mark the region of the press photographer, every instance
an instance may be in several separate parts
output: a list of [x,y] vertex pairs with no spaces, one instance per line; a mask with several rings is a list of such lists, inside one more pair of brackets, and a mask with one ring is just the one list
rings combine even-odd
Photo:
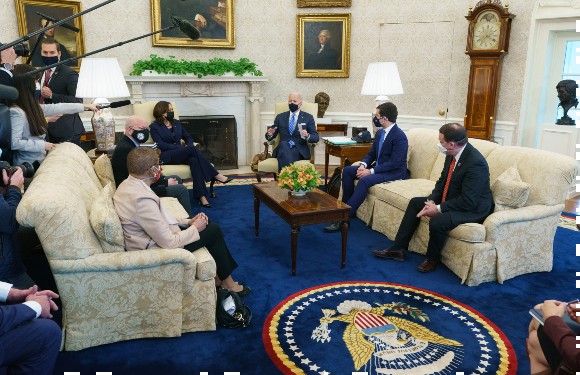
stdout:
[[[12,71],[14,67],[16,58],[19,57],[24,56],[24,57],[28,56],[30,52],[27,44],[21,43],[9,48],[5,49],[0,52],[0,84],[5,85],[13,86],[13,75]],[[2,44],[0,42],[0,47]]]

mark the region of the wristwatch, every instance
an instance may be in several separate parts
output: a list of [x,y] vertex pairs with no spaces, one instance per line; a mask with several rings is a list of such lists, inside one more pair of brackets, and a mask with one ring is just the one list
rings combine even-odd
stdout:
[[4,69],[9,70],[7,71],[12,71],[13,69],[13,64],[9,63],[4,63],[3,65]]

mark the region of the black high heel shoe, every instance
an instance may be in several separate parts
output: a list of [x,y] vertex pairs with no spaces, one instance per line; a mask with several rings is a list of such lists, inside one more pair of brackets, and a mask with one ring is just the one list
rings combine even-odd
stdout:
[[229,177],[225,180],[227,181],[221,182],[221,183],[225,185],[226,184],[234,180],[234,179],[233,177]]
[[211,208],[212,206],[209,202],[205,204],[204,205],[201,201],[201,199],[197,198],[198,201],[200,205],[206,208]]

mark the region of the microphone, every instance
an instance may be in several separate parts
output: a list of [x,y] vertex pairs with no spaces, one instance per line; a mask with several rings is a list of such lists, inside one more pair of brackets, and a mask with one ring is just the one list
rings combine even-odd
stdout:
[[118,101],[110,103],[100,105],[100,108],[116,108],[129,105],[131,104],[131,101],[129,100],[125,100],[121,101]]
[[200,33],[194,25],[190,22],[182,18],[176,16],[172,16],[171,19],[174,26],[176,26],[192,40],[196,40],[200,38]]
[[17,89],[13,87],[5,85],[0,85],[0,100],[5,100],[12,101],[17,99],[19,95]]
[[[34,12],[37,14],[41,16],[41,17],[54,23],[61,21],[52,17],[39,12]],[[61,26],[75,32],[79,32],[80,31],[77,27],[70,25],[66,23],[63,23]]]

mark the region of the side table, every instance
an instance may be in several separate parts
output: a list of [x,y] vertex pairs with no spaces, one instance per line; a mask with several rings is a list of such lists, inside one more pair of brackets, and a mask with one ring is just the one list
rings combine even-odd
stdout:
[[343,169],[345,159],[348,158],[352,161],[357,161],[363,158],[371,149],[372,143],[361,143],[345,145],[335,144],[325,140],[325,187],[328,183],[328,176],[329,158],[329,154],[340,158],[340,168]]

